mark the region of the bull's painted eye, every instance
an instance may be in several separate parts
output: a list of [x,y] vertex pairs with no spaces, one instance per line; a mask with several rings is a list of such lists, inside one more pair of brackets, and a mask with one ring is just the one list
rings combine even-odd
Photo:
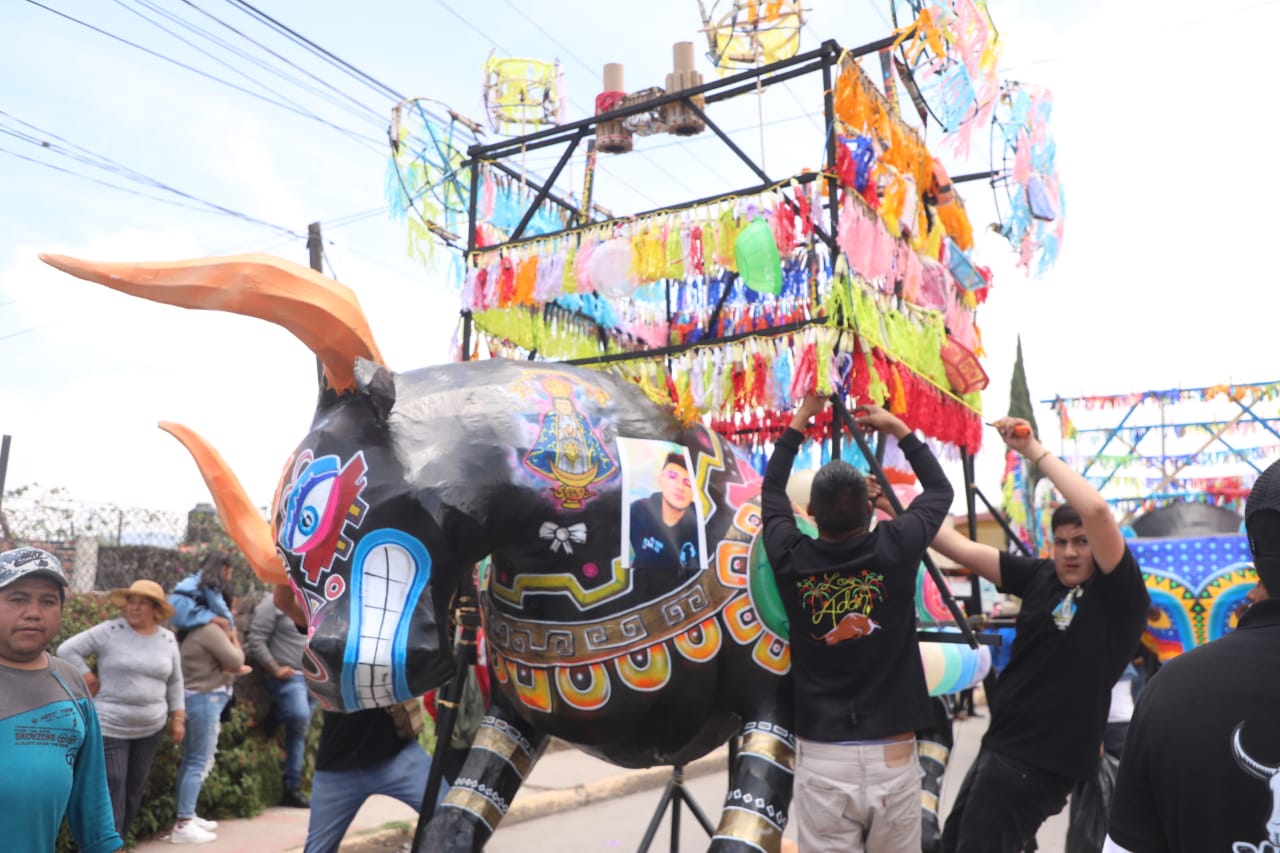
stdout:
[[332,500],[337,479],[332,473],[303,484],[300,491],[298,511],[295,524],[291,532],[289,548],[296,553],[306,552],[327,529],[329,525],[324,523],[331,514]]
[[338,471],[334,457],[323,457],[307,465],[298,475],[288,501],[288,509],[282,544],[293,553],[305,553],[325,539],[334,522],[338,492]]

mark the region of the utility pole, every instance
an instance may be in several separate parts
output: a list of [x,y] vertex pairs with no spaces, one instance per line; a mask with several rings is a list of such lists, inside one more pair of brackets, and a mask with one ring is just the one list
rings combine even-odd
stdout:
[[[309,264],[311,269],[323,274],[323,245],[321,235],[321,226],[319,222],[313,222],[308,224],[307,245],[309,257]],[[317,379],[318,385],[322,390],[325,386],[323,364],[317,355],[316,360]]]
[[3,514],[2,508],[11,440],[11,436],[6,434],[0,440],[0,530],[5,540],[11,540],[11,533],[8,527],[6,518]]
[[321,226],[319,222],[313,222],[308,225],[307,247],[309,255],[310,268],[323,274],[323,246],[321,238]]

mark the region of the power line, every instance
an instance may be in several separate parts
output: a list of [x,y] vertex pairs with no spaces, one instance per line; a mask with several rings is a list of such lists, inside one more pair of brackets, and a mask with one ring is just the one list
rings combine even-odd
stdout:
[[53,321],[49,321],[44,323],[22,329],[18,331],[0,337],[0,341],[8,340],[51,325]]
[[[202,34],[262,68],[281,77],[311,93],[327,99],[332,103],[339,105],[334,96],[345,100],[362,112],[358,114],[367,120],[376,121],[379,127],[385,126],[385,118],[382,114],[320,77],[294,63],[286,57],[257,40],[190,0],[181,0],[188,6],[204,15],[317,83],[321,86],[331,91],[334,95],[325,95],[287,75],[278,69],[230,46],[198,27],[193,28]],[[169,13],[163,11],[152,0],[137,0],[158,12],[176,18]]]
[[267,96],[229,81],[129,40],[46,5],[36,0],[25,0],[30,4],[119,42],[134,48],[163,61],[177,66],[210,80],[221,84],[282,109],[325,125],[356,141],[372,144],[381,150],[381,142],[359,134],[291,104],[275,100]]
[[573,59],[589,73],[593,75],[601,73],[601,68],[591,68],[570,49],[558,40],[535,20],[511,0],[503,0],[507,5],[550,41]]
[[21,160],[94,183],[108,188],[140,197],[149,200],[198,211],[207,212],[202,208],[176,200],[154,196],[121,186],[69,169],[49,163],[0,147],[0,152]]
[[[42,139],[30,134],[0,127],[0,132],[87,165],[104,170],[137,183],[159,189],[206,208],[210,211],[234,217],[250,223],[260,225],[300,239],[301,235],[294,231],[207,200],[177,188],[69,141],[1,110],[0,115],[35,131],[48,139]],[[7,150],[12,155],[62,171],[69,171]],[[60,146],[47,140],[53,139],[66,144],[76,150],[65,150]],[[78,175],[92,180],[90,176]],[[128,191],[121,187],[112,187],[118,189]]]
[[228,2],[289,38],[298,44],[376,91],[392,98],[397,102],[404,100],[404,95],[337,56],[244,0],[226,0]]

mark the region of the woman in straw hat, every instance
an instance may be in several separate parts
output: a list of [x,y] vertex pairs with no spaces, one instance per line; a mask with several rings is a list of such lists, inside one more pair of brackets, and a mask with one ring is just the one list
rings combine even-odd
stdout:
[[[185,733],[185,712],[183,682],[179,647],[173,633],[160,625],[174,613],[160,585],[153,580],[136,580],[127,588],[114,589],[109,599],[122,610],[124,616],[101,623],[66,639],[58,649],[58,655],[79,668],[92,694],[102,728],[109,786],[117,831],[125,840],[139,809],[153,759],[162,739],[166,720],[171,719],[173,740],[180,743]],[[97,673],[92,672],[85,659],[96,656]]]

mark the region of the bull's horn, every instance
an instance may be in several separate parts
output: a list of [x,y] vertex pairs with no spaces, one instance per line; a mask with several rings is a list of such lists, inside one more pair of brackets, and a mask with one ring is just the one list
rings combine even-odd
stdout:
[[1258,778],[1265,780],[1269,780],[1280,772],[1280,767],[1274,767],[1263,764],[1250,757],[1244,750],[1241,741],[1241,731],[1244,723],[1240,722],[1233,731],[1232,740],[1232,749],[1237,762],[1246,771]]
[[350,289],[308,268],[264,254],[145,263],[110,263],[86,261],[58,255],[40,254],[41,260],[67,273],[145,299],[186,308],[225,311],[263,319],[283,327],[300,339],[320,359],[328,386],[340,394],[354,389],[353,367],[356,356],[384,365],[359,303]]
[[286,571],[276,551],[269,524],[261,518],[250,502],[241,483],[217,451],[196,433],[182,425],[170,422],[161,422],[159,426],[177,438],[192,455],[210,491],[225,529],[246,557],[255,573],[262,581],[272,584],[286,584],[288,580]]

